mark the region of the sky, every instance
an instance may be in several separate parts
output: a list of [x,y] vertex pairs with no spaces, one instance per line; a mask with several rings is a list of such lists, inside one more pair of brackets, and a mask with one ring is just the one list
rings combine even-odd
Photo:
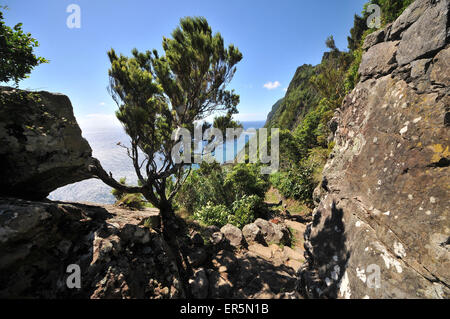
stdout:
[[[118,108],[107,91],[109,62],[106,52],[112,48],[128,56],[134,47],[142,51],[156,49],[162,54],[162,36],[169,37],[181,18],[187,16],[205,16],[213,31],[221,33],[226,45],[233,43],[243,53],[243,59],[237,66],[237,71],[230,85],[240,96],[239,113],[236,118],[241,121],[264,121],[273,104],[283,96],[298,66],[305,64],[319,64],[325,50],[325,39],[332,34],[339,49],[346,50],[349,31],[353,24],[353,16],[360,13],[366,0],[238,0],[157,0],[0,0],[0,5],[9,6],[4,14],[7,25],[12,26],[19,22],[23,22],[23,29],[39,41],[40,46],[34,51],[51,62],[35,68],[29,78],[20,82],[19,87],[23,89],[44,90],[68,95],[72,102],[75,115],[82,129],[118,125],[113,112]],[[68,28],[67,21],[73,11],[66,12],[72,3],[80,7],[80,28]]]

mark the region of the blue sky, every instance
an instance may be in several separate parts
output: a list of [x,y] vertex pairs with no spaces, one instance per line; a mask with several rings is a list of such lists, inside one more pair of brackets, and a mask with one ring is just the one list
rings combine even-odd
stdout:
[[[72,102],[77,119],[82,127],[111,125],[115,122],[113,114],[116,106],[107,91],[109,62],[106,53],[111,48],[128,56],[133,47],[143,50],[155,48],[162,52],[161,44],[162,36],[169,36],[182,16],[205,16],[215,32],[220,31],[226,44],[234,43],[244,55],[231,85],[241,97],[238,120],[249,121],[264,120],[274,103],[285,94],[286,89],[298,66],[305,63],[318,64],[326,48],[324,44],[326,37],[333,34],[338,48],[346,49],[349,31],[353,23],[353,14],[360,13],[366,0],[280,0],[274,1],[226,0],[176,0],[67,0],[0,0],[0,4],[10,7],[5,13],[6,23],[11,26],[22,21],[24,30],[31,33],[40,43],[37,54],[50,60],[49,64],[41,65],[34,70],[29,78],[20,83],[20,88],[58,92],[68,95]],[[81,9],[81,29],[69,29],[65,22],[69,14],[65,11],[70,4],[78,4]]]

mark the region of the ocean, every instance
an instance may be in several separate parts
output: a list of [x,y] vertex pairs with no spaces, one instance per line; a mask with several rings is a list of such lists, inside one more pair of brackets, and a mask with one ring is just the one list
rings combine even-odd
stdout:
[[[93,151],[93,157],[98,158],[106,172],[111,172],[117,180],[122,177],[126,177],[127,184],[137,184],[137,178],[131,161],[127,154],[125,149],[117,145],[118,141],[125,145],[129,144],[129,138],[121,127],[98,130],[84,130],[82,134],[88,141]],[[103,204],[112,204],[115,200],[111,192],[111,188],[98,179],[90,179],[68,185],[57,189],[47,197],[52,200],[68,201],[73,202],[89,202]],[[246,130],[251,129],[258,129],[264,126],[264,121],[250,121],[248,122],[242,122],[245,133],[234,142],[229,143],[225,143],[224,148],[227,160],[231,160],[235,158],[239,152],[244,146],[246,141],[254,135]],[[215,157],[218,162],[223,163],[223,154],[216,153]]]

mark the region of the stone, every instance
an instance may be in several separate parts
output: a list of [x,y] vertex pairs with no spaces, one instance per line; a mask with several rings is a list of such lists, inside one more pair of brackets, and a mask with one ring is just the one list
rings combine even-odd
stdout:
[[204,241],[202,236],[197,232],[193,232],[195,233],[192,233],[190,239],[191,237],[192,242],[195,246],[199,246],[200,247],[204,245]]
[[199,268],[201,269],[196,270],[193,276],[189,281],[190,289],[192,294],[194,298],[199,299],[204,299],[208,297],[209,282],[207,276],[207,274],[204,268]]
[[[38,92],[32,92],[6,87],[0,87],[0,155],[2,168],[0,175],[0,195],[29,199],[43,199],[52,191],[60,187],[93,177],[88,169],[91,159],[92,151],[88,143],[81,135],[81,131],[74,116],[71,102],[67,96],[44,91]],[[28,96],[26,100],[18,100],[17,95]]]
[[416,0],[409,6],[408,6],[392,25],[390,33],[390,38],[396,39],[399,38],[401,33],[419,19],[419,18],[429,6],[430,0]]
[[427,71],[428,66],[431,61],[431,59],[421,59],[419,60],[413,61],[411,64],[411,77],[414,78],[418,78],[425,75]]
[[370,77],[376,77],[387,74],[395,68],[396,64],[395,56],[397,49],[398,41],[392,41],[388,42],[384,42],[377,44],[369,49],[363,56],[358,72],[360,74],[363,81]]
[[383,41],[384,40],[386,31],[383,29],[379,30],[378,30],[366,36],[363,46],[362,45],[363,50],[366,50],[375,45]]
[[210,242],[214,245],[218,245],[222,244],[225,238],[224,234],[220,232],[216,232],[212,234],[210,238]]
[[431,71],[430,75],[430,79],[432,83],[441,85],[446,87],[450,87],[450,46],[446,49],[441,51],[434,57]]
[[302,261],[304,260],[303,255],[298,252],[287,246],[284,246],[283,249],[283,253],[286,259],[293,260]]
[[254,242],[263,244],[266,242],[265,241],[260,228],[256,225],[256,224],[252,223],[244,226],[242,230],[243,235],[247,243],[254,243]]
[[204,248],[198,247],[191,251],[188,255],[188,260],[192,267],[198,267],[204,264],[208,256]]
[[226,298],[230,296],[233,288],[233,285],[228,278],[227,274],[225,273],[220,273],[216,271],[211,271],[209,274],[209,287],[210,297],[213,298]]
[[223,226],[220,231],[224,234],[225,238],[229,241],[231,245],[235,247],[239,247],[242,243],[243,238],[242,231],[238,228],[237,227],[230,224],[226,224],[228,225]]
[[248,248],[249,251],[254,253],[259,256],[267,260],[270,260],[273,256],[273,252],[271,248],[269,247],[267,247],[257,243],[251,245],[249,245]]
[[396,59],[399,65],[404,65],[409,63],[418,58],[426,57],[429,54],[444,47],[447,42],[447,29],[449,5],[449,0],[442,0],[437,2],[434,6],[428,6],[424,12],[420,16],[402,35],[402,40],[398,47]]
[[[0,197],[0,298],[79,298],[160,298],[164,297],[181,298],[186,295],[181,285],[178,270],[169,247],[160,234],[141,228],[144,221],[155,213],[150,209],[137,212],[119,208],[112,205],[95,206],[82,204],[45,201],[35,201]],[[81,267],[81,289],[67,289],[66,281],[68,274],[66,269],[69,264],[76,264]],[[148,234],[149,239],[144,245],[141,240]],[[204,290],[208,291],[208,283]]]
[[220,250],[216,255],[211,261],[212,265],[218,269],[222,268],[222,272],[227,272],[231,273],[235,271],[237,267],[237,260],[234,254],[231,252],[227,250]]

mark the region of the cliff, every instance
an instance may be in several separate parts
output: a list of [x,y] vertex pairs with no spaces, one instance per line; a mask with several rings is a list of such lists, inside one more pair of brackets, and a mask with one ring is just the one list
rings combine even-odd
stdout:
[[361,80],[336,112],[331,124],[336,145],[323,171],[323,180],[315,192],[316,205],[312,223],[308,225],[305,235],[306,263],[300,271],[302,292],[308,297],[323,298],[450,298],[450,280],[449,179],[449,120],[450,90],[449,1],[417,0],[407,8],[395,22],[367,37],[364,46],[365,50],[359,70]]

